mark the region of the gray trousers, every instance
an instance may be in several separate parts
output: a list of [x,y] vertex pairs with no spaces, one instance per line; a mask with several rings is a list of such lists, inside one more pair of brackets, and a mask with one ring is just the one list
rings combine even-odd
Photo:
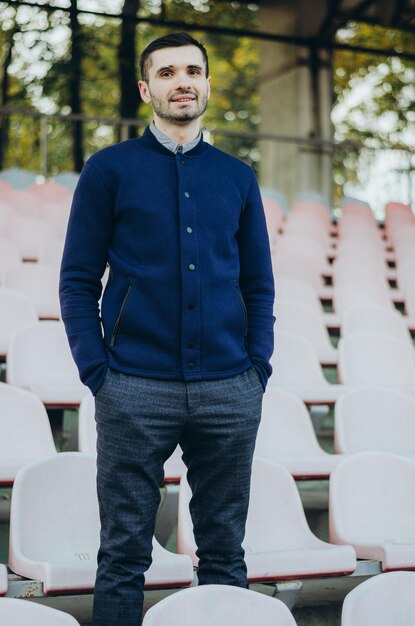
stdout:
[[160,500],[160,486],[163,480],[163,465],[179,442],[182,448],[188,479],[193,495],[190,505],[199,560],[198,576],[199,584],[215,583],[247,587],[244,552],[241,546],[244,536],[249,497],[251,467],[257,431],[260,420],[263,389],[256,371],[251,368],[239,375],[221,380],[195,382],[165,381],[127,375],[110,370],[96,398],[98,469],[97,483],[101,522],[101,539],[94,599],[94,626],[138,626],[142,620],[144,572],[150,567],[155,520]]

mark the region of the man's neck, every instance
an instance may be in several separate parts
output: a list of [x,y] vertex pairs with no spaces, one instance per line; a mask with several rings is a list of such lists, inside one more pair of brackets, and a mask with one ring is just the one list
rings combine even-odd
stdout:
[[185,124],[172,124],[162,119],[155,115],[154,118],[154,123],[157,129],[159,130],[175,142],[175,143],[183,145],[192,141],[200,134],[200,123],[199,119],[193,121]]

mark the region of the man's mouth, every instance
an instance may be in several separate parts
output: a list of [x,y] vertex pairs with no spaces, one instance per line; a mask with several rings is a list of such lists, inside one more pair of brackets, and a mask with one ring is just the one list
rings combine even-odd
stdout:
[[178,95],[171,98],[171,102],[185,103],[194,101],[196,98],[194,95],[190,94],[181,94],[183,95]]

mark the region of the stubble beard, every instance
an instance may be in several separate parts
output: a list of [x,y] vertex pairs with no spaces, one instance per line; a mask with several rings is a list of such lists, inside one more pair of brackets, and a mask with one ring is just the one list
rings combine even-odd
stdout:
[[181,110],[173,110],[170,106],[170,101],[165,102],[155,96],[150,92],[152,108],[158,117],[166,121],[179,123],[183,123],[193,121],[203,115],[206,110],[208,102],[208,97],[206,93],[198,97],[196,95],[196,107],[191,109],[186,107]]

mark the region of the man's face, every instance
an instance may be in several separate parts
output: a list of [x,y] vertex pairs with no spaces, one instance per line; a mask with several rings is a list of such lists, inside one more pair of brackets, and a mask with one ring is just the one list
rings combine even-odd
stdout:
[[169,122],[180,124],[190,122],[198,118],[205,112],[210,93],[210,77],[206,77],[206,70],[202,52],[195,46],[190,45],[179,47],[170,47],[154,51],[149,57],[148,72],[148,82],[139,81],[140,94],[145,103],[151,103],[155,114],[160,118]]

